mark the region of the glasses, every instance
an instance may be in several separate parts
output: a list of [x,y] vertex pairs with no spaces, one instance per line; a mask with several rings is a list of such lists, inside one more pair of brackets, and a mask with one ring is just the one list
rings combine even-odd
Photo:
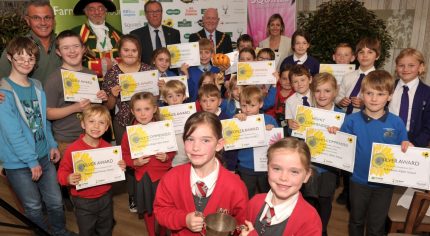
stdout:
[[98,11],[101,12],[105,12],[107,9],[104,7],[88,7],[90,8],[85,8],[86,10],[90,12],[94,12]]
[[35,15],[31,16],[27,16],[33,21],[38,22],[46,21],[44,22],[50,22],[55,18],[52,16],[46,16],[42,17],[40,16]]
[[257,60],[264,61],[268,61],[273,59],[267,57],[263,57],[259,56],[258,58],[257,56]]
[[27,60],[22,57],[17,57],[19,58],[12,57],[13,60],[19,65],[21,65],[27,63],[30,65],[34,65],[36,63],[36,59],[35,57],[31,57],[28,59]]
[[157,10],[153,11],[146,11],[146,14],[150,14],[154,15],[157,14],[161,14],[162,10]]

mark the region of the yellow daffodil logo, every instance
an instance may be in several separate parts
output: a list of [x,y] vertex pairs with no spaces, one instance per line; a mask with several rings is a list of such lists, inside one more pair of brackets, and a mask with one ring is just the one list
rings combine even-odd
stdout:
[[272,66],[272,63],[270,62],[267,64],[270,66]]
[[240,130],[237,124],[233,121],[226,121],[222,123],[223,127],[223,137],[225,141],[225,144],[232,144],[236,142],[240,137]]
[[321,72],[326,72],[332,74],[333,74],[333,68],[331,66],[325,65],[320,65],[320,72],[323,73]]
[[166,128],[167,127],[170,127],[170,124],[169,123],[165,123]]
[[96,77],[92,77],[92,80],[95,81],[96,79]]
[[87,181],[93,174],[95,169],[93,160],[89,154],[87,153],[82,153],[78,152],[73,154],[73,158],[75,165],[75,173],[80,173],[81,175],[81,181]]
[[296,131],[300,132],[304,132],[306,129],[307,128],[312,126],[313,124],[313,117],[312,110],[304,106],[299,106],[298,109],[296,117],[296,121],[298,122],[300,126],[298,130]]
[[154,73],[150,74],[154,77],[156,74]]
[[160,114],[163,120],[173,120],[173,115],[169,112],[168,108],[160,108]]
[[429,156],[429,152],[422,152],[422,156],[425,158],[428,158]]
[[185,81],[185,78],[183,77],[180,78],[181,81]]
[[68,71],[62,71],[62,75],[64,86],[64,92],[66,96],[72,96],[76,94],[78,92],[80,88],[79,81],[73,73]]
[[306,135],[306,143],[307,143],[309,147],[311,152],[311,156],[314,158],[322,154],[325,150],[327,145],[326,142],[323,132],[320,130],[312,129],[308,129]]
[[391,171],[395,166],[394,157],[393,158],[393,153],[390,147],[379,144],[375,144],[373,148],[372,159],[370,169],[370,174],[373,175],[378,176],[382,176],[386,174],[389,174]]
[[340,115],[336,115],[335,118],[336,120],[340,120],[341,118],[341,116]]
[[114,149],[113,152],[114,154],[118,154],[118,149]]
[[132,96],[136,90],[137,84],[132,75],[121,75],[120,79],[121,95],[124,96],[129,97],[127,96]]
[[188,107],[189,110],[192,110],[193,108],[192,104],[191,106],[190,104]]
[[353,138],[350,137],[347,139],[349,143],[352,143],[353,142]]
[[180,50],[179,50],[177,46],[168,46],[168,49],[171,55],[171,64],[175,64],[180,60],[181,56]]
[[237,79],[240,80],[246,80],[250,79],[253,74],[253,71],[251,66],[247,63],[240,63],[238,67],[238,73]]
[[261,122],[261,118],[259,117],[257,117],[256,120],[257,122]]
[[137,127],[132,127],[127,129],[128,135],[129,137],[130,149],[132,153],[140,151],[146,147],[148,143],[148,139],[149,139],[148,135],[141,127],[135,126]]
[[163,25],[170,27],[174,27],[174,23],[173,19],[169,18],[164,20],[163,21]]

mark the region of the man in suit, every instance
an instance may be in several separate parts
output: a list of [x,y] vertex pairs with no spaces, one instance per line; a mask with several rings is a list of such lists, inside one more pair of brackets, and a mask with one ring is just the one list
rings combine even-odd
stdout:
[[202,19],[203,23],[203,29],[196,33],[191,34],[189,38],[189,42],[194,42],[198,41],[202,38],[206,38],[213,42],[216,53],[228,53],[233,51],[231,39],[229,35],[223,32],[216,30],[219,22],[218,12],[216,8],[208,8],[205,12]]
[[175,44],[180,43],[180,34],[178,30],[162,25],[161,26],[162,18],[162,13],[163,11],[161,3],[157,1],[147,1],[144,7],[145,13],[148,23],[146,26],[137,29],[130,32],[132,34],[138,37],[142,48],[141,61],[147,64],[151,64],[151,60],[152,54],[154,50],[160,47],[166,47],[166,45]]

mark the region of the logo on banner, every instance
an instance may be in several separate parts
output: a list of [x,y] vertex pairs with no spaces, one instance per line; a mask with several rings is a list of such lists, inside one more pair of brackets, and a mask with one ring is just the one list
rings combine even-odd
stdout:
[[184,33],[184,38],[187,39],[189,39],[190,35],[190,33],[186,33],[185,35]]
[[192,7],[191,7],[185,10],[185,16],[196,16],[198,14],[197,10]]
[[181,2],[186,3],[192,3],[194,1],[192,0],[181,0]]
[[169,18],[168,18],[164,20],[163,21],[163,25],[170,27],[173,27],[174,26],[174,22],[173,19]]
[[192,26],[192,22],[191,21],[187,21],[186,19],[181,20],[183,21],[178,21],[178,27],[190,27]]
[[136,16],[136,12],[132,10],[123,10],[122,13],[123,16],[133,17]]
[[139,0],[122,0],[123,3],[139,3]]
[[173,0],[159,0],[159,2],[173,2]]
[[207,9],[203,8],[201,10],[201,15],[205,15],[204,14],[206,10]]
[[167,15],[178,15],[182,12],[178,9],[169,9],[166,11]]

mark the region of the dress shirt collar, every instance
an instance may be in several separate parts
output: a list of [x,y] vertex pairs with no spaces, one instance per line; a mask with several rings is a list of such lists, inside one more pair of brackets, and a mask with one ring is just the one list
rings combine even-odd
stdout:
[[270,208],[274,208],[275,212],[275,216],[271,219],[271,225],[274,225],[280,223],[284,221],[290,217],[297,203],[299,195],[299,193],[297,193],[292,196],[284,202],[275,206],[276,205],[272,205],[273,193],[270,189],[266,196],[265,201],[266,204],[260,217],[260,221],[262,221],[266,215],[267,211],[271,210],[270,209]]

